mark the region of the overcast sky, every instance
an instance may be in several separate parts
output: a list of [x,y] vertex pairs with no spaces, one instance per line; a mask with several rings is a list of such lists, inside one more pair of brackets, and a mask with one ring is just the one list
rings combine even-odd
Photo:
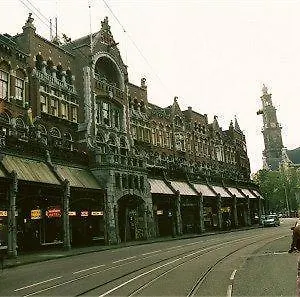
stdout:
[[[299,114],[300,78],[300,39],[299,35],[300,21],[300,1],[245,1],[161,0],[90,0],[92,32],[97,32],[104,17],[108,15],[112,33],[119,45],[123,60],[128,66],[130,82],[139,85],[141,77],[146,76],[148,87],[148,100],[152,103],[164,107],[172,104],[174,96],[179,96],[178,102],[183,110],[192,105],[193,110],[203,114],[207,113],[210,123],[216,114],[223,129],[227,130],[230,122],[236,114],[241,128],[245,132],[252,173],[262,168],[262,151],[264,147],[262,133],[262,118],[255,113],[261,106],[260,100],[262,84],[266,84],[273,95],[273,102],[277,109],[278,120],[282,127],[284,146],[290,149],[300,146],[299,136],[300,118]],[[47,38],[50,36],[49,19],[58,16],[58,31],[67,35],[73,40],[90,32],[90,24],[88,0],[1,0],[0,32],[12,34],[20,33],[30,11],[33,12],[37,33]]]

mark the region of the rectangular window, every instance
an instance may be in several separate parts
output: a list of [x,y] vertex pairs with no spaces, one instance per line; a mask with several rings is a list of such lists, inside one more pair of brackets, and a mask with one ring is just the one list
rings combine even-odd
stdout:
[[16,78],[15,81],[15,98],[18,100],[23,100],[24,90],[24,81],[18,78]]
[[7,100],[8,98],[8,74],[2,71],[0,71],[0,99],[2,99]]
[[117,128],[119,128],[120,124],[120,114],[118,110],[115,110],[114,113],[114,126]]
[[61,102],[61,117],[67,119],[68,119],[68,104],[65,102]]
[[57,101],[55,99],[51,98],[51,114],[55,116],[58,116]]
[[71,114],[72,117],[72,121],[74,122],[77,122],[77,107],[76,106],[72,106],[71,109],[72,116]]
[[40,97],[41,111],[45,113],[49,112],[48,111],[47,104],[47,98],[45,96],[41,95]]
[[102,107],[102,111],[103,123],[107,125],[111,124],[110,123],[109,114],[109,104],[105,102],[104,101]]

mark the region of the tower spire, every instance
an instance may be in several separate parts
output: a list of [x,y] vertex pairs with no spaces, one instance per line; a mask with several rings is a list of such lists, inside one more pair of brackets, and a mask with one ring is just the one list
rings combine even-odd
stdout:
[[272,94],[268,92],[268,89],[263,83],[261,100],[262,104],[262,108],[256,113],[259,115],[261,114],[263,118],[263,127],[262,131],[264,139],[265,148],[263,152],[263,158],[268,166],[271,170],[278,170],[279,164],[282,160],[282,155],[283,143],[282,138],[281,127],[277,120],[276,109],[273,105],[272,100]]

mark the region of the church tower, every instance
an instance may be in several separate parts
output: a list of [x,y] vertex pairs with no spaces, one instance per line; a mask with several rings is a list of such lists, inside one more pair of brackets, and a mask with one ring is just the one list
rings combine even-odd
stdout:
[[277,170],[282,159],[282,154],[283,144],[282,140],[281,129],[282,129],[277,120],[276,112],[276,108],[273,106],[271,96],[273,95],[269,93],[267,88],[264,84],[262,89],[263,95],[260,97],[262,102],[262,108],[256,114],[262,114],[263,120],[263,127],[262,131],[264,139],[265,148],[263,152],[264,167],[273,170]]

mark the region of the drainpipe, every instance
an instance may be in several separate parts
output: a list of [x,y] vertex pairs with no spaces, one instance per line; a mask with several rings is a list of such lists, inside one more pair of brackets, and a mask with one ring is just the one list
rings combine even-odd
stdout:
[[66,178],[63,183],[64,192],[63,195],[63,202],[62,200],[63,208],[62,216],[63,218],[63,245],[64,249],[69,250],[71,249],[70,236],[70,229],[69,214],[69,210],[70,190],[70,183]]
[[247,225],[250,226],[251,226],[251,221],[250,206],[250,199],[248,195],[247,197]]
[[9,192],[9,200],[8,221],[8,257],[13,258],[17,257],[17,233],[16,212],[16,197],[18,189],[18,184],[17,175],[15,171],[11,172],[12,181]]
[[234,194],[233,201],[233,213],[234,225],[236,229],[238,226],[238,221],[237,206],[237,199],[235,195]]

